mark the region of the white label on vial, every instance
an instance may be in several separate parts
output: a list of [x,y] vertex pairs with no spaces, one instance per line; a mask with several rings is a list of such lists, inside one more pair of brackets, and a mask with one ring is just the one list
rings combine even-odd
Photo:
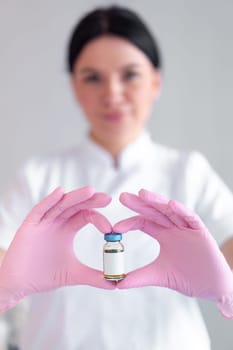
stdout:
[[124,272],[124,252],[112,253],[105,253],[104,251],[104,273],[108,275],[114,275],[123,274]]

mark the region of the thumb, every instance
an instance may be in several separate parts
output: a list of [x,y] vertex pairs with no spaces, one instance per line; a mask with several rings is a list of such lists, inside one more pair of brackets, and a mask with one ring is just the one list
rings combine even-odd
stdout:
[[107,289],[111,290],[116,288],[116,283],[107,281],[104,278],[103,272],[99,270],[95,269],[92,268],[84,264],[77,260],[77,264],[76,268],[74,268],[72,272],[70,284],[75,285],[73,284],[80,285],[87,285],[98,288]]
[[158,258],[149,264],[140,268],[130,272],[126,275],[125,279],[117,283],[117,288],[122,289],[137,288],[147,286],[154,286],[167,287],[168,283],[166,276],[166,273],[162,267],[159,263],[156,263],[159,258]]

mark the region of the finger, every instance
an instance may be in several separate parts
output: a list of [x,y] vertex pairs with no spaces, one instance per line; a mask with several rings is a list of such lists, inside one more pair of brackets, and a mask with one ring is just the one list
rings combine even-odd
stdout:
[[99,288],[112,290],[116,288],[116,283],[111,281],[107,281],[104,279],[103,272],[92,268],[85,265],[78,261],[77,260],[77,265],[72,271],[70,284],[87,285]]
[[139,197],[133,194],[127,193],[125,192],[120,195],[120,199],[121,203],[138,213],[141,214],[149,220],[151,220],[157,223],[162,226],[169,228],[173,226],[173,224],[166,215],[159,211],[149,205]]
[[175,214],[180,216],[187,224],[189,228],[194,229],[206,229],[206,227],[197,214],[196,214],[179,202],[173,200],[171,201],[170,201],[169,205],[171,209]]
[[163,277],[162,281],[160,277],[161,275],[161,271],[159,271],[159,268],[156,268],[156,264],[154,260],[153,262],[147,265],[128,273],[125,278],[117,283],[117,288],[122,289],[136,288],[146,286],[165,286],[166,282]]
[[83,227],[89,223],[94,225],[100,232],[104,233],[108,232],[112,232],[112,226],[105,216],[101,214],[94,210],[88,209],[84,210],[82,210],[78,213],[72,217],[67,220],[66,225],[71,226],[72,230],[74,233],[78,231]]
[[99,192],[97,193],[95,193],[92,197],[85,201],[81,203],[80,204],[80,209],[98,208],[104,207],[108,205],[111,202],[112,198],[108,194]]
[[151,276],[146,272],[146,268],[145,267],[140,271],[136,270],[128,273],[125,278],[117,283],[117,288],[120,289],[124,289],[137,288],[145,286],[153,285],[148,276]]
[[154,193],[145,190],[141,190],[139,193],[140,197],[145,200],[149,202],[151,206],[163,214],[173,223],[178,227],[181,228],[189,228],[189,226],[187,222],[183,218],[183,217],[174,212],[169,204],[171,201],[164,198]]
[[104,193],[95,193],[92,197],[82,202],[67,209],[63,212],[61,214],[59,217],[65,219],[67,219],[78,213],[80,210],[84,209],[101,208],[107,206],[111,201],[111,197],[108,195]]
[[165,228],[139,215],[140,216],[136,216],[125,219],[119,222],[113,226],[113,231],[116,232],[127,233],[125,232],[136,230],[140,230],[146,233],[159,240],[160,233],[167,231]]
[[184,218],[176,213],[171,207],[170,204],[171,201],[169,201],[168,204],[155,202],[155,203],[152,204],[154,208],[155,208],[160,212],[167,216],[174,225],[175,223],[175,226],[183,228],[189,228],[189,226],[185,219]]
[[125,233],[129,231],[134,230],[141,229],[143,232],[144,219],[142,219],[142,217],[138,215],[139,216],[134,216],[120,221],[113,226],[113,232],[116,232]]
[[47,212],[61,201],[64,195],[64,192],[62,188],[58,187],[51,193],[40,202],[36,205],[33,208],[27,217],[26,217],[25,221],[32,223],[39,223],[42,219],[46,212]]
[[139,192],[139,197],[143,199],[145,201],[152,203],[156,202],[161,203],[167,204],[169,201],[169,200],[156,193],[149,191],[145,189],[141,189]]
[[43,218],[43,220],[47,221],[51,221],[53,220],[66,210],[71,207],[80,203],[88,199],[93,196],[95,192],[94,188],[90,186],[87,186],[82,188],[66,193],[60,201],[52,208],[46,212]]

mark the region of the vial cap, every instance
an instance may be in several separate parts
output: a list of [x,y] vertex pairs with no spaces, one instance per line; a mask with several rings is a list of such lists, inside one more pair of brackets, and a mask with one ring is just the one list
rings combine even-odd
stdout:
[[122,239],[122,235],[121,233],[113,232],[109,232],[111,233],[107,233],[104,235],[104,239],[107,241],[108,241],[112,242],[119,241]]

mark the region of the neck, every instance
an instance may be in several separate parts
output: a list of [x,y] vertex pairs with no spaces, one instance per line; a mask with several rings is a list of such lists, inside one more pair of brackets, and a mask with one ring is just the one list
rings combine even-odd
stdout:
[[115,163],[117,164],[117,159],[119,154],[125,147],[131,143],[136,140],[139,135],[134,135],[133,137],[125,139],[123,138],[105,139],[101,139],[97,137],[92,133],[90,132],[89,136],[95,143],[99,145],[103,148],[109,153],[111,154],[113,158]]

